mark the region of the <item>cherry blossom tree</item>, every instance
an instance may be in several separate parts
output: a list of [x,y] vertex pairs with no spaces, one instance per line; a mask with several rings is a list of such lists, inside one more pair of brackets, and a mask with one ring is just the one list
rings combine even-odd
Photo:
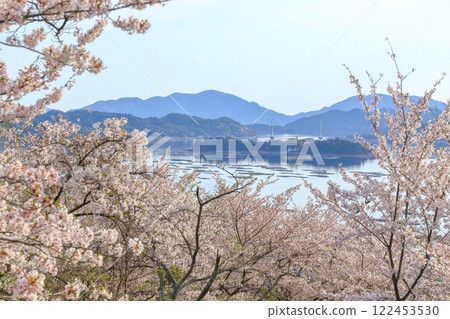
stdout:
[[[127,160],[127,142],[132,135],[126,132],[121,126],[125,121],[116,119],[108,120],[86,135],[78,134],[79,126],[62,119],[54,123],[45,122],[37,126],[34,132],[15,134],[22,129],[11,128],[4,130],[4,149],[1,158],[0,184],[2,188],[0,219],[0,244],[3,290],[5,297],[34,299],[39,298],[51,299],[59,297],[51,295],[54,289],[47,289],[44,283],[46,276],[53,276],[63,283],[62,288],[71,286],[70,293],[76,297],[75,288],[70,285],[75,278],[64,278],[64,270],[68,266],[72,271],[75,264],[88,269],[101,266],[104,257],[120,255],[123,249],[116,229],[110,225],[132,206],[139,202],[141,186],[140,181],[134,177],[135,172]],[[30,281],[34,283],[38,287],[31,287]]]
[[[329,227],[312,211],[308,212],[292,206],[292,196],[296,189],[292,189],[278,195],[262,196],[261,192],[268,181],[246,180],[236,179],[234,183],[228,184],[221,176],[216,176],[216,190],[207,192],[197,185],[191,175],[187,175],[188,179],[182,179],[182,189],[190,190],[178,194],[175,200],[168,200],[172,205],[157,205],[162,217],[152,231],[142,233],[141,239],[146,247],[137,264],[130,267],[147,268],[144,286],[148,287],[146,299],[218,300],[277,299],[288,298],[288,290],[283,285],[282,280],[292,281],[299,272],[297,265],[303,266],[306,260],[317,253],[317,246],[310,236],[327,238],[325,234],[329,234]],[[145,288],[137,293],[146,293]],[[171,191],[167,196],[174,196]]]
[[[108,22],[130,34],[144,33],[151,27],[146,19],[138,19],[132,16],[122,17],[117,13],[124,11],[128,13],[131,9],[143,10],[150,6],[157,4],[163,4],[167,0],[116,0],[112,1],[76,0],[3,0],[0,3],[0,50],[12,49],[27,51],[34,58],[31,62],[16,70],[8,70],[6,62],[0,59],[0,122],[15,122],[32,118],[37,114],[44,112],[47,106],[60,100],[64,89],[72,86],[76,77],[86,72],[99,73],[104,67],[102,60],[94,55],[87,49],[87,45],[100,37],[103,33]],[[23,99],[29,95],[40,93],[40,97],[26,105]]]
[[370,143],[359,137],[361,143],[372,152],[387,175],[380,178],[357,172],[350,173],[345,169],[340,170],[344,179],[353,188],[349,190],[330,182],[328,192],[324,193],[310,185],[317,198],[332,213],[337,215],[345,226],[339,244],[338,252],[333,257],[337,278],[343,278],[334,296],[340,298],[403,300],[446,299],[450,298],[448,258],[450,222],[449,218],[450,160],[449,156],[450,118],[449,101],[439,110],[429,102],[440,83],[441,78],[418,100],[412,99],[404,89],[405,76],[398,67],[396,56],[391,53],[397,72],[397,82],[387,88],[395,107],[395,111],[386,111],[384,115],[388,129],[384,132],[380,127],[381,110],[378,106],[381,97],[376,93],[378,81],[370,77],[372,102],[368,102],[358,79],[350,71],[350,82],[355,85],[359,100],[363,104],[367,119],[371,124],[377,143]]
[[[245,180],[236,179],[230,184],[217,174],[215,189],[208,192],[199,186],[196,172],[175,172],[166,163],[151,169],[129,160],[129,143],[133,142],[134,154],[140,152],[145,156],[146,135],[142,132],[127,133],[123,128],[124,120],[112,119],[96,124],[93,131],[87,134],[80,134],[78,125],[59,118],[54,121],[41,123],[31,131],[25,133],[15,128],[5,129],[3,158],[5,170],[0,179],[4,188],[1,220],[12,220],[3,227],[0,242],[3,259],[2,298],[97,300],[102,299],[162,300],[173,299],[189,300],[216,299],[277,299],[304,298],[312,293],[306,282],[305,264],[312,264],[323,248],[318,248],[316,244],[331,245],[334,219],[324,220],[313,208],[301,209],[292,204],[292,196],[296,188],[278,195],[262,196],[261,192],[269,181]],[[27,163],[26,176],[31,176],[17,185],[22,178],[9,174],[8,159],[14,159],[15,170],[19,163]],[[45,261],[46,269],[34,260]],[[297,280],[303,280],[303,286],[295,285]],[[30,278],[34,280],[36,287],[31,287]]]
[[[117,232],[113,229],[93,227],[86,218],[81,222],[77,214],[86,215],[92,214],[85,211],[87,204],[97,205],[97,212],[111,218],[120,211],[127,202],[112,194],[122,188],[107,172],[124,167],[113,167],[101,161],[115,154],[115,150],[120,149],[127,137],[117,120],[106,122],[104,129],[96,128],[95,133],[87,136],[78,135],[78,126],[62,121],[54,125],[46,123],[36,128],[38,134],[22,137],[23,127],[17,126],[11,128],[10,124],[22,121],[27,122],[61,98],[63,90],[72,86],[76,77],[86,72],[97,73],[104,68],[102,61],[87,50],[86,46],[100,36],[109,21],[116,27],[130,33],[143,33],[151,27],[147,20],[140,20],[131,16],[123,18],[114,13],[131,9],[141,10],[165,0],[137,1],[62,1],[58,0],[14,1],[0,1],[0,50],[18,50],[32,55],[32,62],[15,70],[7,70],[7,62],[0,60],[0,122],[2,126],[2,154],[0,160],[1,199],[0,206],[1,297],[8,299],[49,299],[60,298],[45,286],[46,276],[58,277],[61,259],[66,263],[86,263],[97,266],[102,264],[101,254],[118,254],[122,248],[116,244]],[[60,278],[65,284],[64,291],[58,294],[64,298],[77,298],[85,285],[78,280]],[[31,95],[40,93],[40,97],[27,106],[23,100]],[[93,249],[95,242],[107,243],[100,248]],[[101,163],[94,171],[92,162]],[[124,165],[121,157],[117,156],[117,161]],[[131,200],[139,197],[127,196]],[[115,202],[107,200],[115,197]],[[70,76],[64,79],[62,74]]]

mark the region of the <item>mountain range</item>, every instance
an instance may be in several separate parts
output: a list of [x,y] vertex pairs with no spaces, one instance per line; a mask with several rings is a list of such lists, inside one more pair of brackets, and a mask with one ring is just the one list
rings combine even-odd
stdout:
[[[250,102],[234,95],[212,90],[208,90],[195,94],[175,93],[169,96],[165,97],[156,96],[145,100],[138,98],[121,98],[117,100],[99,101],[91,105],[84,107],[96,111],[128,114],[143,118],[154,117],[160,118],[173,113],[188,114],[206,119],[215,119],[223,117],[227,117],[245,125],[253,123],[267,109],[254,102]],[[297,119],[297,117],[286,115],[269,109],[258,122],[264,124],[270,124],[272,120],[276,125],[284,125]]]
[[[332,110],[306,117],[300,118],[284,126],[274,126],[273,129],[275,135],[286,134],[295,135],[320,136],[322,126],[322,135],[326,137],[342,137],[347,135],[351,135],[355,133],[367,133],[371,132],[370,124],[365,118],[365,114],[363,110],[359,109],[353,109],[348,111],[338,110]],[[251,127],[260,135],[270,135],[272,130],[271,126],[263,124],[256,124]],[[385,130],[385,124],[383,120],[381,122],[381,129]]]
[[[103,112],[125,114],[129,114],[137,117],[146,118],[153,117],[160,118],[173,113],[189,114],[195,116],[206,119],[215,119],[227,117],[236,121],[244,125],[249,125],[253,123],[257,120],[257,124],[271,125],[271,123],[278,126],[286,126],[292,124],[297,120],[314,116],[326,113],[330,111],[351,111],[355,109],[363,110],[356,96],[350,97],[347,99],[315,111],[301,112],[294,115],[287,115],[271,110],[269,110],[255,102],[250,102],[234,95],[213,90],[208,90],[196,94],[176,93],[166,97],[162,97],[158,96],[143,100],[139,98],[122,98],[117,100],[99,101],[83,108]],[[381,95],[382,98],[379,104],[380,108],[393,109],[393,104],[389,95]],[[430,104],[440,109],[444,109],[444,103],[434,100],[430,100]],[[419,97],[413,96],[412,100],[417,101]],[[370,97],[367,97],[367,101],[370,102]],[[338,112],[340,116],[346,117]],[[357,116],[356,113],[351,116]]]
[[100,112],[87,109],[78,109],[63,113],[63,112],[55,110],[51,110],[35,117],[35,124],[45,121],[50,121],[60,113],[69,120],[78,124],[82,133],[86,133],[92,129],[93,124],[104,121],[108,118],[127,118],[127,124],[123,127],[129,131],[136,129],[141,130],[147,129],[154,132],[158,132],[176,138],[195,138],[228,137],[254,137],[258,134],[250,127],[244,126],[234,120],[225,117],[217,119],[204,119],[194,116],[195,122],[187,115],[173,113],[160,118],[153,117],[149,118],[142,118],[127,114]]
[[[193,94],[175,93],[167,97],[155,97],[144,100],[137,98],[123,98],[116,100],[100,101],[86,107],[65,112],[64,116],[73,121],[80,119],[79,123],[83,131],[89,130],[93,124],[110,117],[126,117],[128,122],[125,128],[129,130],[136,129],[140,130],[147,129],[160,132],[173,137],[253,137],[259,135],[270,135],[272,130],[271,122],[274,124],[273,129],[275,135],[286,134],[304,136],[319,136],[321,126],[323,137],[343,137],[357,133],[370,133],[371,129],[356,95],[355,96],[318,110],[289,115],[269,110],[254,102],[250,102],[234,95],[212,90]],[[380,109],[387,110],[395,108],[389,95],[383,95],[379,105]],[[37,122],[47,120],[62,111],[50,110],[36,118]],[[444,103],[434,100],[430,100],[430,106],[441,110],[445,108]],[[382,117],[381,122],[381,129],[385,129],[385,124]],[[427,114],[425,120],[432,119],[431,114]],[[182,108],[186,109],[193,118],[186,114]],[[412,96],[412,100],[417,101],[418,97]],[[250,125],[259,117],[256,124]],[[370,103],[370,96],[366,99]]]

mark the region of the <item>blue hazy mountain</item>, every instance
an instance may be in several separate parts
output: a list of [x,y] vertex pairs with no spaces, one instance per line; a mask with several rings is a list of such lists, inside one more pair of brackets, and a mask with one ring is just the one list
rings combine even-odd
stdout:
[[[208,90],[195,94],[175,93],[170,96],[164,97],[157,96],[144,100],[137,98],[122,98],[117,100],[99,101],[91,105],[84,107],[96,111],[109,113],[128,114],[142,118],[148,118],[153,117],[160,118],[173,113],[185,114],[183,108],[191,115],[206,119],[215,119],[227,117],[245,125],[251,124],[264,113],[264,114],[256,123],[270,125],[273,120],[274,125],[284,126],[297,120],[325,113],[331,111],[349,111],[355,109],[361,110],[362,107],[356,96],[351,97],[327,107],[315,111],[303,112],[293,115],[287,115],[271,110],[266,110],[266,108],[254,102],[250,102],[234,95],[212,90]],[[380,108],[393,109],[393,104],[389,95],[383,95],[379,105]],[[430,105],[439,109],[443,109],[444,107],[442,102],[430,100]],[[412,100],[417,101],[418,97],[412,96]],[[371,97],[365,99],[370,103]],[[175,99],[182,107],[176,104]]]
[[[284,126],[273,126],[274,135],[284,134],[304,136],[320,136],[320,131],[322,126],[322,135],[325,137],[340,137],[351,136],[356,133],[361,134],[371,134],[373,131],[370,125],[370,122],[366,120],[364,111],[360,108],[356,108],[348,110],[328,109],[327,111],[307,117],[300,118]],[[251,126],[259,135],[270,135],[272,129],[270,125],[260,124],[256,124]],[[380,131],[387,131],[387,126],[384,117],[386,111],[393,113],[393,108],[380,108],[381,113],[380,122]],[[439,113],[440,109],[438,112],[428,112],[423,115],[423,119],[424,123],[433,119],[435,114]]]
[[[284,126],[274,126],[273,129],[275,135],[286,134],[304,136],[320,136],[320,128],[322,125],[322,135],[326,137],[342,137],[356,133],[366,133],[371,132],[370,124],[365,118],[364,110],[358,109],[353,109],[348,111],[338,110],[329,110],[323,113],[316,114],[308,117],[302,117]],[[259,135],[265,136],[270,135],[272,129],[270,125],[262,124],[256,124],[251,126]],[[383,125],[384,127],[384,121],[381,121]]]
[[[190,115],[200,117],[206,119],[215,119],[223,117],[228,117],[242,124],[251,124],[267,110],[257,103],[247,101],[234,95],[212,90],[208,90],[195,94],[175,93],[170,96],[164,97],[157,96],[144,100],[137,98],[122,98],[117,100],[99,101],[91,105],[84,107],[97,111],[103,112],[128,114],[144,118],[155,117],[160,118],[173,113],[185,114],[183,107]],[[284,125],[297,119],[296,117],[287,115],[269,110],[260,119],[257,123],[266,124],[270,124],[272,120],[276,125]],[[182,107],[176,104],[175,99]]]
[[[349,111],[355,109],[363,110],[363,107],[359,100],[357,96],[353,96],[341,101],[336,103],[330,106],[321,108],[320,110],[299,113],[293,116],[297,119],[309,117],[316,115],[325,113],[331,111]],[[381,109],[394,109],[394,105],[390,96],[385,94],[379,94],[381,97],[378,106]],[[436,108],[441,111],[445,107],[443,102],[437,101],[431,98],[429,101],[430,106],[432,109]],[[412,96],[410,97],[413,102],[418,102],[420,97],[416,96]],[[369,105],[372,100],[371,96],[367,96],[365,100]]]

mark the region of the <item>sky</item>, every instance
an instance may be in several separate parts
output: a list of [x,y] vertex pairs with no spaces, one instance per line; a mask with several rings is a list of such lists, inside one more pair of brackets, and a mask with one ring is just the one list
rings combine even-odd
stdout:
[[[355,95],[355,90],[349,82],[344,63],[360,78],[368,90],[365,70],[375,75],[384,74],[379,91],[384,94],[387,83],[395,81],[395,68],[387,53],[389,47],[384,38],[389,37],[401,68],[406,73],[413,68],[417,69],[406,81],[406,91],[420,96],[444,71],[450,71],[450,2],[445,0],[277,0],[172,0],[164,6],[156,5],[136,15],[148,19],[153,26],[147,34],[130,36],[110,26],[106,30],[113,40],[106,33],[90,47],[92,52],[103,59],[107,68],[99,75],[86,74],[80,77],[75,85],[54,108],[65,110],[82,107],[100,100],[117,99],[123,97],[138,97],[145,99],[154,96],[165,96],[174,92],[193,93],[213,89],[236,95],[282,113],[291,114],[319,109]],[[445,101],[450,97],[450,79],[446,78],[434,98]]]

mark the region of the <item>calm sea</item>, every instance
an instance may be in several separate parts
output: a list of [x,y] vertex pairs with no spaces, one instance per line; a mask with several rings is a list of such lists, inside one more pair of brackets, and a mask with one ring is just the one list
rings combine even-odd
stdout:
[[[385,173],[379,166],[376,159],[353,157],[342,157],[324,158],[325,166],[319,166],[313,161],[306,161],[301,165],[297,166],[293,164],[284,165],[280,165],[279,161],[271,162],[258,163],[254,161],[244,160],[239,161],[234,165],[226,165],[226,163],[214,163],[210,162],[193,164],[192,157],[188,156],[173,156],[170,162],[171,166],[190,171],[196,169],[200,174],[198,178],[201,185],[208,190],[212,190],[214,183],[212,176],[217,171],[232,182],[233,179],[218,166],[223,166],[237,177],[246,177],[253,176],[259,178],[265,179],[271,175],[275,182],[267,186],[265,190],[265,194],[276,194],[282,192],[291,187],[301,184],[306,180],[323,191],[326,191],[328,182],[331,181],[348,189],[352,186],[347,184],[343,180],[339,172],[339,166],[340,164],[348,170],[368,173],[373,176],[381,176]],[[302,187],[294,196],[294,202],[299,205],[305,204],[310,193],[306,188]]]

